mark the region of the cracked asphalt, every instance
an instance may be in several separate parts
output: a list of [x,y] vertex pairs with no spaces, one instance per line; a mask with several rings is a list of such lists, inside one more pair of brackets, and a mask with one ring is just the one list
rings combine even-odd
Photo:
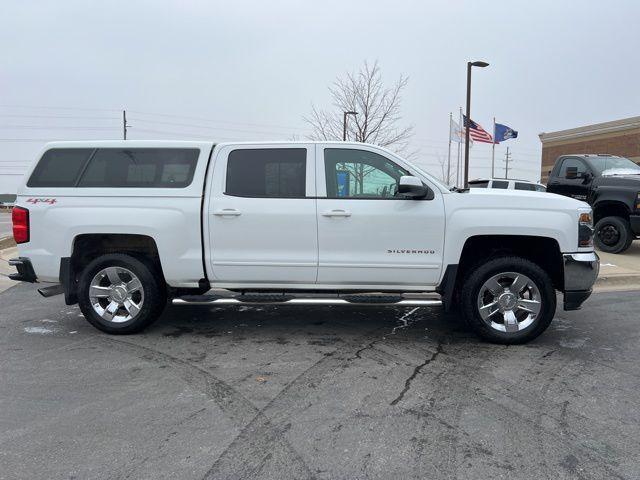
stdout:
[[640,338],[638,332],[640,301],[634,292],[597,294],[578,312],[559,312],[548,332],[528,345],[507,347],[480,343],[454,315],[443,315],[440,308],[247,306],[209,307],[173,307],[144,334],[117,338],[97,332],[79,316],[78,308],[65,306],[61,297],[42,299],[32,286],[20,285],[0,294],[0,479],[238,479],[457,479],[493,478],[570,479],[640,479]]

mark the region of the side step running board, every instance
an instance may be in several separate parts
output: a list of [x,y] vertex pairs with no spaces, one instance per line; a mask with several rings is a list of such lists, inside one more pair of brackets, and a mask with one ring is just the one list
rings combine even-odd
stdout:
[[172,300],[173,305],[244,305],[248,304],[295,305],[343,305],[376,306],[434,306],[443,304],[441,300],[433,299],[421,299],[405,298],[394,301],[389,301],[383,302],[377,299],[371,300],[362,299],[361,301],[355,301],[337,297],[325,298],[300,297],[302,298],[289,297],[280,300],[270,299],[266,298],[260,301],[253,298],[249,301],[245,301],[241,300],[237,297],[220,297],[203,295],[199,296],[180,297]]

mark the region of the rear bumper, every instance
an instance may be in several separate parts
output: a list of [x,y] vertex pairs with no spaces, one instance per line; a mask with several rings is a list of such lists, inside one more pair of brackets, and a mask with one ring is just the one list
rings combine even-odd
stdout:
[[576,310],[580,308],[582,304],[591,294],[593,286],[598,276],[600,263],[599,258],[595,252],[587,253],[572,253],[563,255],[564,271],[564,310]]
[[631,229],[636,236],[640,236],[640,215],[630,215],[629,220],[630,218],[630,223]]
[[31,263],[30,259],[25,257],[20,257],[9,260],[9,265],[16,267],[18,272],[13,274],[9,274],[9,278],[16,281],[22,281],[31,283],[35,283],[37,279],[35,272]]

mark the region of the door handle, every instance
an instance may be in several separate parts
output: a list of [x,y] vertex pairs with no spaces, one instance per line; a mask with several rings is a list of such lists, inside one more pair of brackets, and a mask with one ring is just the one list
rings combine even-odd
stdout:
[[333,209],[335,210],[331,210],[323,212],[322,215],[326,217],[349,217],[351,216],[351,212],[346,210],[338,209]]
[[241,215],[241,211],[234,209],[220,209],[222,210],[218,210],[214,211],[214,215],[219,216],[237,216]]

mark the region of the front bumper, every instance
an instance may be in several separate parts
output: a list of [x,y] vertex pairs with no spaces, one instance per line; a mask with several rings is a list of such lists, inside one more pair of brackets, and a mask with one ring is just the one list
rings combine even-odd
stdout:
[[577,253],[563,254],[564,276],[564,310],[576,310],[580,308],[582,304],[591,294],[593,285],[598,277],[600,263],[598,255],[594,252],[587,253]]

